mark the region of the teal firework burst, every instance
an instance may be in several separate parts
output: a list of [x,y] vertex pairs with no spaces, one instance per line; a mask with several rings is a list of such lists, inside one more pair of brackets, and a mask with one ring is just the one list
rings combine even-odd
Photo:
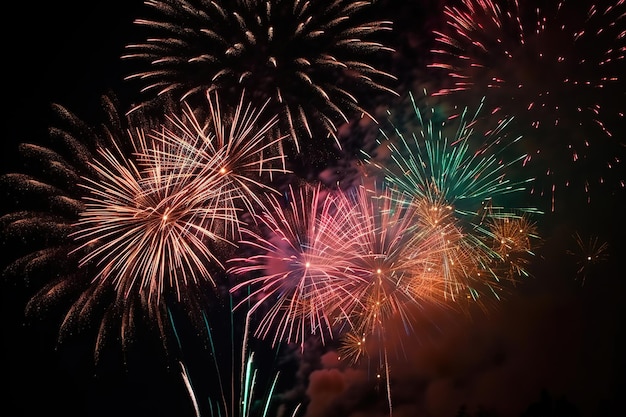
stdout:
[[539,214],[540,210],[530,207],[521,207],[515,203],[516,197],[523,198],[532,178],[516,178],[516,166],[520,166],[526,155],[513,155],[513,145],[522,138],[507,138],[510,119],[498,119],[494,128],[483,124],[488,121],[479,117],[483,102],[473,114],[467,107],[455,117],[436,119],[436,112],[429,112],[421,107],[411,93],[409,97],[414,119],[409,128],[404,130],[392,121],[390,112],[391,133],[382,128],[376,156],[365,154],[365,159],[383,179],[384,185],[394,187],[410,197],[410,204],[417,206],[419,213],[417,217],[420,232],[437,246],[429,251],[437,258],[432,261],[440,268],[438,272],[446,283],[446,293],[454,299],[460,296],[477,300],[485,287],[497,297],[502,288],[501,279],[526,275],[525,271],[518,270],[519,274],[501,274],[506,258],[493,246],[493,234],[490,229],[494,219],[517,219],[521,216]]

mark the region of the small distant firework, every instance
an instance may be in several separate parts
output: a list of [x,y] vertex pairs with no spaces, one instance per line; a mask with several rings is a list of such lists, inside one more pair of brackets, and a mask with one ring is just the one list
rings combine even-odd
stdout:
[[353,303],[352,286],[361,279],[349,269],[346,257],[353,240],[347,238],[350,233],[344,216],[349,211],[338,209],[338,199],[319,185],[305,185],[297,189],[290,186],[283,199],[271,194],[267,212],[257,216],[261,231],[242,229],[246,237],[240,244],[260,252],[245,258],[234,258],[229,273],[244,277],[230,290],[234,293],[243,288],[251,288],[247,296],[238,304],[251,303],[250,314],[258,311],[263,315],[256,326],[255,335],[272,340],[273,344],[283,341],[303,344],[307,336],[318,333],[323,341],[328,336],[332,337],[336,318],[344,314]]
[[459,6],[445,6],[446,24],[436,35],[437,45],[433,51],[435,62],[429,66],[443,71],[450,80],[436,94],[448,96],[458,103],[463,97],[486,96],[496,115],[504,118],[515,117],[518,126],[524,129],[525,145],[529,151],[525,163],[539,174],[541,192],[558,193],[558,187],[574,185],[583,189],[589,198],[590,187],[605,183],[621,188],[625,186],[622,168],[626,146],[623,136],[625,86],[622,76],[626,69],[626,3],[622,0],[602,2],[570,0],[555,1],[483,0],[462,0]]
[[453,121],[436,122],[418,107],[412,93],[410,97],[417,125],[405,132],[401,127],[392,126],[393,136],[382,130],[384,141],[380,143],[381,153],[388,156],[384,162],[366,154],[366,161],[383,175],[385,182],[411,198],[411,203],[417,211],[416,220],[421,235],[428,236],[432,263],[446,283],[446,293],[454,300],[460,295],[478,299],[480,295],[479,287],[484,286],[497,296],[502,276],[498,272],[498,265],[505,261],[506,256],[492,245],[492,234],[489,224],[507,219],[516,223],[519,213],[535,214],[540,212],[534,208],[508,207],[532,180],[510,180],[506,172],[524,159],[524,155],[507,158],[508,145],[501,138],[509,120],[500,120],[496,127],[480,134],[475,129],[478,112],[470,118],[467,109]]
[[492,246],[493,250],[498,253],[505,267],[508,267],[509,273],[511,277],[528,275],[526,268],[530,261],[539,242],[539,237],[536,223],[530,220],[528,214],[523,214],[518,217],[513,215],[502,217],[495,216],[489,219],[487,226],[488,233],[493,237]]
[[212,90],[220,90],[231,93],[243,89],[252,92],[253,98],[263,101],[271,98],[270,108],[280,115],[278,124],[283,134],[290,134],[298,150],[304,138],[312,139],[324,132],[337,139],[335,133],[339,124],[366,112],[356,97],[367,98],[373,92],[394,92],[385,85],[396,77],[376,69],[375,59],[392,50],[376,40],[376,36],[391,29],[391,21],[370,21],[364,14],[371,2],[342,0],[336,2],[287,0],[271,1],[254,0],[202,1],[161,0],[145,2],[155,13],[155,18],[137,19],[136,24],[147,28],[150,32],[145,42],[128,45],[128,53],[122,57],[147,63],[148,67],[128,77],[143,82],[146,90],[161,94],[171,94],[180,99],[187,100]]
[[363,357],[367,355],[366,342],[366,334],[358,334],[353,332],[349,332],[344,334],[341,340],[341,344],[338,350],[339,358],[353,365],[359,362]]
[[567,254],[573,256],[575,260],[577,268],[577,277],[581,279],[581,285],[584,285],[587,277],[597,266],[605,262],[609,259],[609,244],[603,241],[597,236],[589,236],[588,239],[584,239],[577,231],[573,236],[575,243],[575,248],[567,250]]

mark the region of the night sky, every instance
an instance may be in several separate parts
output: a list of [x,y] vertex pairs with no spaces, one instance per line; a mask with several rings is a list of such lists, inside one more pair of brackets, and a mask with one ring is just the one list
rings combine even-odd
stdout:
[[[624,389],[626,334],[623,298],[626,288],[624,268],[625,190],[607,191],[600,187],[589,204],[581,193],[565,191],[559,194],[555,212],[550,211],[549,198],[529,197],[529,204],[538,204],[546,213],[537,220],[542,242],[530,267],[531,276],[508,289],[499,302],[489,303],[486,312],[474,306],[465,314],[450,310],[423,310],[413,335],[403,342],[405,357],[391,357],[394,416],[453,417],[463,408],[471,415],[516,416],[558,415],[531,413],[543,401],[570,410],[561,416],[616,416],[625,408],[621,398]],[[99,364],[93,364],[93,328],[71,335],[62,345],[56,345],[58,327],[66,305],[52,306],[37,318],[24,317],[25,305],[41,284],[17,279],[9,274],[2,281],[3,380],[1,415],[20,417],[47,415],[82,416],[194,416],[194,408],[180,372],[177,356],[167,354],[158,336],[146,329],[138,328],[133,345],[124,353],[114,341],[104,349]],[[2,162],[2,174],[22,170],[17,144],[23,142],[46,144],[47,128],[54,122],[50,104],[59,103],[87,120],[98,118],[101,95],[113,91],[122,102],[131,103],[138,93],[123,78],[131,69],[129,62],[120,60],[125,45],[139,39],[133,21],[145,11],[141,1],[128,0],[114,6],[107,2],[57,2],[38,5],[18,1],[6,16],[4,51],[4,110]],[[283,376],[276,392],[288,415],[298,401],[306,404],[299,415],[310,417],[341,416],[364,417],[385,415],[386,393],[366,366],[347,367],[338,362],[332,346],[310,344],[304,354],[290,345],[275,352],[260,343],[262,377],[267,379],[275,365]],[[440,2],[433,0],[379,1],[394,24],[394,32],[386,38],[397,51],[393,62],[384,64],[386,71],[407,70],[398,76],[400,90],[408,85],[430,88],[442,76],[425,67],[433,44],[431,30],[442,21]],[[182,359],[189,370],[203,416],[210,416],[207,397],[217,395],[214,369],[207,342],[180,323]],[[587,240],[594,237],[608,244],[609,259],[589,269],[585,277],[577,273],[579,257],[567,253],[576,248],[573,236],[577,232]],[[228,349],[228,326],[214,328],[218,348]],[[2,266],[12,260],[3,235]],[[3,189],[3,205],[15,206]],[[614,134],[625,144],[623,125]],[[220,363],[228,363],[230,356],[219,354]]]

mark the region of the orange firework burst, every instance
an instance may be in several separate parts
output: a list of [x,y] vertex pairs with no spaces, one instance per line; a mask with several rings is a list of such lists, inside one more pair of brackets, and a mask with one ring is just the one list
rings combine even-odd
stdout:
[[530,257],[534,255],[534,251],[538,243],[539,238],[536,223],[530,220],[527,215],[523,214],[518,217],[511,215],[503,217],[493,216],[488,221],[487,228],[493,237],[492,246],[494,250],[500,257],[505,267],[509,268],[509,277],[514,278],[515,276],[528,275],[526,268],[530,261]]
[[365,334],[361,335],[351,332],[349,332],[342,336],[340,347],[338,349],[339,359],[346,361],[351,364],[355,364],[359,362],[361,358],[367,355],[366,344],[366,338]]
[[411,311],[422,303],[439,299],[443,294],[443,280],[432,280],[431,272],[434,266],[431,262],[433,244],[432,235],[423,233],[420,229],[417,217],[419,213],[407,198],[390,189],[378,191],[361,186],[350,192],[340,194],[346,200],[345,207],[351,207],[351,214],[347,217],[350,222],[348,228],[352,230],[351,237],[356,244],[350,246],[351,252],[346,255],[351,268],[361,279],[356,283],[351,293],[357,302],[347,319],[356,332],[362,334],[375,334],[384,330],[385,324],[393,317],[399,317],[408,329],[412,325]]

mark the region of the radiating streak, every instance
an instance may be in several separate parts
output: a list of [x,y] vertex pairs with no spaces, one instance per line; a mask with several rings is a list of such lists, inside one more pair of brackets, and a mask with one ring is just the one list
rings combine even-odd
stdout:
[[280,115],[277,128],[289,134],[300,152],[302,140],[314,140],[316,134],[331,135],[341,147],[336,134],[336,125],[365,112],[356,98],[372,92],[397,95],[388,84],[397,79],[393,75],[375,68],[373,63],[378,54],[392,54],[393,49],[377,41],[376,37],[391,30],[392,21],[369,20],[364,13],[372,6],[371,2],[340,0],[329,4],[294,0],[274,2],[236,0],[222,4],[215,2],[164,0],[145,2],[156,14],[155,19],[137,19],[134,23],[150,34],[145,41],[128,45],[124,58],[143,62],[147,66],[126,78],[139,80],[144,86],[142,91],[173,95],[184,100],[209,91],[247,89],[262,101],[269,100]]

